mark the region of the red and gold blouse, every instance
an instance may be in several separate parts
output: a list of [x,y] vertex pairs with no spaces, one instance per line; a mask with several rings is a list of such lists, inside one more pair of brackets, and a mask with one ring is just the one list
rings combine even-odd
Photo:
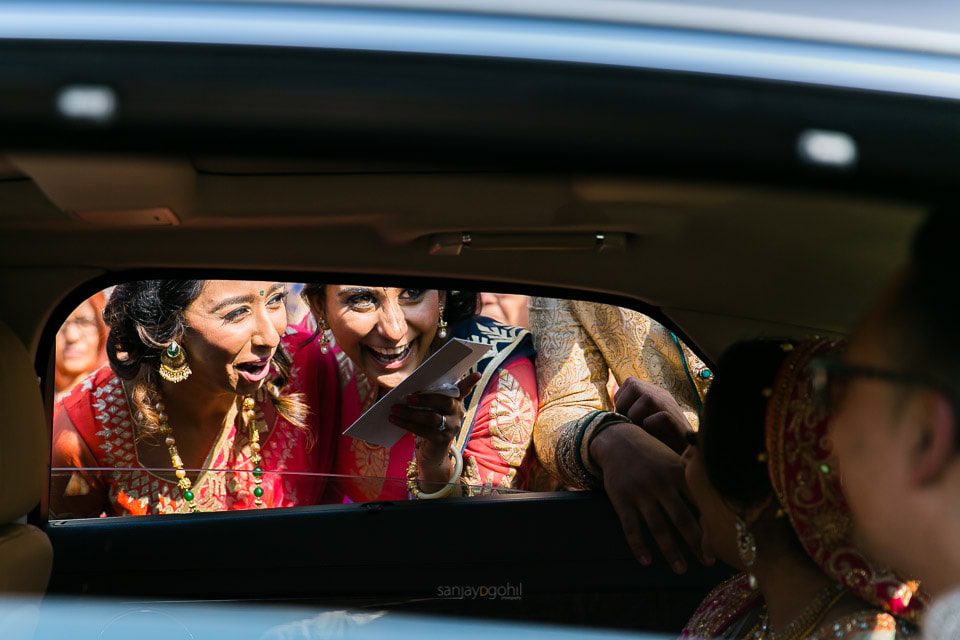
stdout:
[[[538,408],[536,375],[531,337],[526,330],[501,324],[486,317],[478,316],[452,326],[452,337],[490,344],[491,350],[476,366],[482,377],[475,390],[465,400],[465,418],[456,442],[463,455],[464,465],[460,480],[467,495],[509,489],[525,488],[519,474],[527,453]],[[340,436],[336,451],[335,473],[338,477],[336,484],[344,501],[400,500],[407,499],[406,472],[408,464],[414,457],[414,435],[408,434],[389,449],[347,436]],[[378,390],[336,345],[329,333],[330,352],[337,357],[341,414],[340,433],[346,429],[377,400]],[[312,323],[309,319],[289,329],[301,335],[298,341],[308,343],[300,350],[314,353],[303,358],[305,363],[320,355],[320,344]],[[306,389],[309,404],[313,405],[313,395],[317,390]]]

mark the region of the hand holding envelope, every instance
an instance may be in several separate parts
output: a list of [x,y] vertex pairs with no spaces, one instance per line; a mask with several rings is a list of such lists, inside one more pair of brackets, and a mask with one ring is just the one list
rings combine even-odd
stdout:
[[[391,447],[409,431],[437,441],[437,434],[454,432],[443,436],[448,441],[458,433],[462,422],[462,401],[481,377],[477,374],[468,375],[469,371],[490,351],[490,345],[452,338],[428,358],[409,376],[387,393],[346,430],[343,434],[385,447]],[[447,411],[454,411],[459,404],[459,419]]]
[[459,433],[465,414],[463,400],[470,392],[480,378],[480,373],[470,373],[455,384],[447,383],[431,387],[421,392],[409,395],[403,403],[394,404],[390,409],[389,422],[420,437],[417,450],[418,462],[432,461],[438,464],[446,458],[449,447]]
[[456,339],[452,339],[432,355],[408,377],[385,395],[344,432],[348,435],[385,447],[392,447],[405,433],[414,433],[417,437],[415,457],[418,486],[421,491],[431,493],[441,490],[456,479],[462,459],[452,450],[456,437],[460,433],[465,414],[463,401],[480,379],[480,373],[469,373],[470,369],[490,351],[490,345]]

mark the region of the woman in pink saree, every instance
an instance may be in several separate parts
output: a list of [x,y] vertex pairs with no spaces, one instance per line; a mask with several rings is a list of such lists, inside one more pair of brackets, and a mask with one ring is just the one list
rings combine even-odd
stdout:
[[[313,315],[291,330],[300,332],[302,349],[320,357],[325,351],[337,357],[340,397],[340,432],[348,427],[381,396],[401,382],[448,338],[455,337],[490,345],[490,350],[461,384],[456,398],[430,393],[418,393],[393,408],[392,423],[410,432],[389,450],[345,435],[338,438],[335,468],[340,501],[398,500],[509,491],[524,487],[525,475],[535,458],[527,455],[538,407],[534,354],[529,331],[477,315],[477,294],[423,289],[311,284],[303,289]],[[308,404],[315,404],[314,391],[306,387]]]

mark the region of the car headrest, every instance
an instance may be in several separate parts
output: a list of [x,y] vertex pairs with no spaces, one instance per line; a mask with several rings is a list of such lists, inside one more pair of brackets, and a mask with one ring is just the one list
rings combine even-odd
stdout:
[[5,324],[0,323],[0,439],[0,524],[12,522],[30,511],[38,502],[42,492],[49,462],[47,428],[37,375],[27,350],[15,334]]

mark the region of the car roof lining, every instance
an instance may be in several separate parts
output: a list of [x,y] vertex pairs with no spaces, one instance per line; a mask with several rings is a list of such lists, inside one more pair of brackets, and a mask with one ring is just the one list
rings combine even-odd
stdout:
[[[615,176],[508,173],[330,173],[288,173],[296,166],[264,160],[258,173],[256,160],[244,160],[245,172],[227,174],[198,171],[191,158],[104,155],[10,154],[6,161],[31,180],[0,181],[0,259],[11,280],[63,277],[60,291],[44,304],[46,315],[76,284],[78,266],[95,272],[158,268],[269,270],[436,276],[534,286],[553,286],[632,298],[657,307],[713,359],[732,340],[759,334],[841,333],[847,330],[878,288],[906,258],[910,236],[925,212],[920,204],[870,198],[854,194],[746,184]],[[624,248],[610,251],[464,251],[459,255],[429,255],[430,235],[464,233],[524,236],[533,244],[557,234],[624,234]],[[157,208],[169,208],[180,223],[174,226],[123,226],[83,222],[77,214]],[[8,320],[36,348],[40,312],[28,320]]]

